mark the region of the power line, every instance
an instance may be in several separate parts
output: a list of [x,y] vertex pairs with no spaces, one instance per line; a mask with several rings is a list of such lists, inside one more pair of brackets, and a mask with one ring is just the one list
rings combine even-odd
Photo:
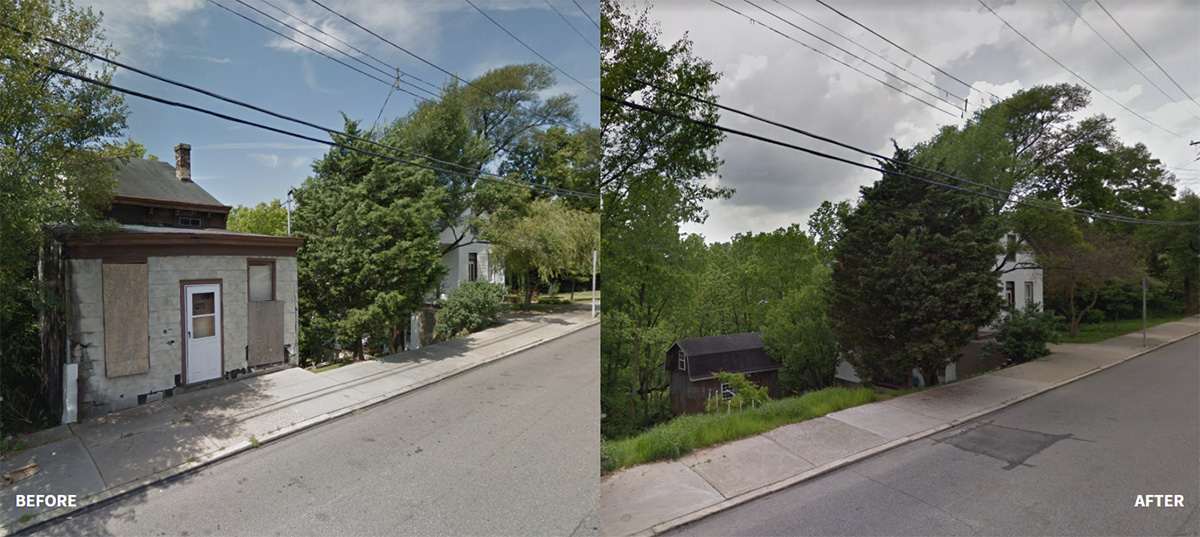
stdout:
[[[295,39],[267,26],[213,0],[206,0],[209,2],[245,20],[250,22],[279,36],[289,40],[305,48],[340,64],[388,86],[393,86],[393,83],[366,72],[305,44],[302,43]],[[420,99],[424,98],[401,88],[401,91],[408,93],[414,97]]]
[[545,0],[545,3],[587,44],[598,53],[601,51],[581,32],[560,12],[553,5],[549,0]]
[[1200,119],[1196,114],[1179,103],[1172,98],[1140,69],[1135,65],[1114,46],[1095,28],[1072,6],[1065,0],[1061,1],[1096,35],[1132,68],[1169,100],[1198,119]]
[[1025,198],[1012,196],[1010,192],[1003,197],[945,183],[897,171],[890,171],[800,146],[735,129],[720,126],[712,123],[634,103],[603,94],[601,98],[630,108],[696,124],[702,126],[807,153],[816,156],[866,169],[909,178],[945,188],[992,199],[1006,203],[1010,201],[1035,208],[1060,212],[1080,216],[1089,216],[1100,219],[1135,224],[1162,225],[1196,225],[1200,222],[1178,222],[1143,220],[1087,211],[1083,212],[1072,209],[1031,203]]
[[[957,108],[957,104],[950,102],[935,94],[931,93],[923,88],[904,80],[880,67],[815,34],[755,4],[749,0],[742,0],[746,3],[774,17],[798,30],[831,46],[844,53],[877,69],[886,74],[894,76],[899,80],[926,94],[951,106]],[[955,97],[958,100],[963,98],[953,94],[948,91],[933,84],[935,88]]]
[[389,77],[394,77],[396,85],[402,83],[435,97],[438,95],[427,89],[406,81],[401,78],[399,69],[385,65],[393,70],[392,72],[386,71],[338,48],[266,13],[248,4],[243,0],[234,0],[238,3],[266,17],[279,24],[343,55],[359,63],[368,68],[373,69]]
[[599,96],[599,93],[560,68],[544,56],[527,44],[481,9],[470,0],[464,0],[477,11],[496,26],[546,63],[585,89]]
[[[972,85],[945,71],[887,38],[856,20],[833,7],[821,0],[815,0],[821,5],[825,7],[849,21],[860,27],[893,46],[903,51],[919,61],[965,86],[970,89]],[[1001,98],[990,92],[987,92],[998,100]]]
[[[829,32],[840,37],[867,52],[912,75],[916,78],[958,99],[963,100],[964,98],[952,93],[945,89],[937,85],[935,81],[926,80],[915,73],[900,65],[849,37],[835,30],[783,3],[778,0],[771,0],[782,7],[824,29]],[[968,85],[968,90],[972,89]]]
[[[111,65],[131,71],[168,84],[202,94],[225,102],[271,116],[280,119],[351,139],[406,154],[418,158],[422,158],[445,165],[452,166],[465,170],[469,173],[483,173],[478,170],[466,166],[398,148],[322,126],[240,101],[202,88],[170,79],[88,51],[51,38],[42,37],[42,41],[65,48]],[[33,34],[19,30],[1,22],[0,25],[29,35]]]
[[1159,125],[1147,118],[1135,112],[1100,89],[1063,64],[1019,31],[998,14],[982,0],[976,0],[993,15],[1019,36],[1040,52],[1062,68],[1080,80],[1097,92],[1104,96],[1128,112],[1167,133],[1182,139],[1186,138]]
[[[582,192],[546,185],[541,185],[478,171],[465,173],[402,159],[350,146],[333,141],[324,140],[239,118],[204,108],[155,96],[118,86],[68,71],[24,60],[38,67],[63,76],[125,94],[160,103],[197,112],[233,122],[320,144],[429,170],[474,179],[481,179],[507,185],[519,187],[554,195],[598,199],[600,194]],[[400,149],[385,145],[371,142],[383,148],[403,153],[411,153]],[[342,135],[339,131],[327,130],[331,135]],[[5,55],[8,60],[18,61],[18,59]],[[362,139],[348,134],[349,139]],[[422,157],[431,160],[437,160],[430,157]],[[292,120],[298,122],[302,120]]]
[[[885,161],[933,174],[981,188],[994,191],[1005,196],[1006,201],[1012,195],[1011,191],[1006,191],[997,187],[973,181],[908,162],[903,162],[801,129],[765,118],[754,114],[730,107],[699,97],[668,88],[640,79],[626,77],[627,79],[700,103],[728,111],[793,132]],[[1110,215],[1084,209],[1072,208],[1066,210],[1081,217],[1108,217],[1112,219],[1124,219],[1130,221],[1137,220],[1129,217]],[[1024,205],[1034,205],[1026,201]]]
[[600,31],[600,26],[591,16],[576,0],[571,0],[574,4],[595,27]]
[[1177,88],[1195,104],[1200,107],[1200,103],[1196,103],[1195,99],[1189,94],[1140,44],[1113,16],[1098,0],[1095,0],[1097,4],[1122,31],[1142,51],[1171,81]]
[[276,6],[267,0],[259,0],[267,5],[300,22],[300,23],[349,47],[353,50],[377,62],[382,65],[399,73],[403,76],[407,76],[417,80],[440,92],[441,88],[425,80],[403,71],[396,67],[384,61],[325,31]]
[[770,30],[783,37],[846,66],[880,83],[913,99],[952,117],[955,115],[931,103],[913,95],[897,87],[839,59],[783,33],[778,30],[751,17],[716,0],[709,1],[750,20],[752,24],[760,25]]
[[[458,82],[462,82],[468,86],[473,88],[485,95],[491,95],[488,91],[469,80],[463,79],[451,72],[437,65],[393,42],[340,13],[324,5],[318,0],[309,0],[322,8],[354,26],[364,31],[391,46],[434,68]],[[559,122],[552,119],[535,111],[525,109],[535,116],[551,124],[560,124]],[[565,126],[572,130],[578,130],[578,126],[571,124]]]
[[1001,193],[1008,193],[1001,189],[987,184],[969,181],[946,173],[909,163],[900,162],[888,157],[869,151],[823,136],[796,127],[781,123],[747,112],[717,103],[706,99],[682,92],[640,79],[632,78],[632,81],[700,103],[711,106],[737,114],[821,141],[875,158],[907,166],[922,171],[935,174]]

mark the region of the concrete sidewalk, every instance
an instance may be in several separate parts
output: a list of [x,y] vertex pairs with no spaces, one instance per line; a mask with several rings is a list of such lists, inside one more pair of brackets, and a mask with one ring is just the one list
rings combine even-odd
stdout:
[[876,403],[846,409],[815,419],[778,428],[763,434],[699,450],[672,461],[647,464],[621,470],[601,480],[601,533],[612,536],[658,534],[730,508],[995,411],[1200,332],[1200,316],[1150,328],[1144,348],[1140,332],[1092,344],[1050,345],[1053,355],[966,380]]
[[[586,308],[543,315],[510,315],[498,326],[459,339],[384,358],[356,363],[321,373],[294,368],[191,391],[147,405],[43,431],[20,440],[37,446],[0,463],[0,470],[7,471],[36,459],[40,472],[4,489],[0,511],[0,534],[6,534],[86,507],[252,448],[261,444],[364,408],[597,323]],[[15,499],[17,494],[75,494],[77,508],[16,508]]]

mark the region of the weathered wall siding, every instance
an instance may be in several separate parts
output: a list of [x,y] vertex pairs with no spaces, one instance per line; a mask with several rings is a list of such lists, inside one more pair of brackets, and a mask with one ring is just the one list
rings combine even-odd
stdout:
[[[102,267],[99,259],[69,259],[70,274],[68,281],[71,313],[69,327],[70,336],[82,347],[80,374],[82,385],[80,396],[81,416],[86,417],[135,406],[139,397],[176,387],[176,376],[181,374],[184,339],[181,329],[180,280],[222,280],[222,326],[225,372],[246,368],[248,298],[247,293],[247,258],[243,256],[171,256],[147,258],[146,324],[148,329],[148,372],[113,378],[105,377],[104,307]],[[276,298],[282,302],[284,344],[294,353],[298,347],[296,324],[297,271],[295,258],[280,257],[276,259]]]
[[80,393],[80,409],[86,408],[95,398],[94,382],[90,379],[99,364],[98,374],[102,376],[104,372],[104,337],[102,316],[103,308],[103,294],[101,260],[97,259],[75,260],[68,260],[67,286],[69,303],[68,332],[76,347],[75,354],[80,362],[80,377],[83,382],[83,389]]
[[297,329],[298,297],[297,263],[296,258],[276,258],[276,299],[284,302],[284,343],[290,354],[289,362],[293,364],[298,363],[298,358],[294,356],[299,350]]
[[153,333],[162,334],[164,329],[174,336],[176,350],[170,358],[174,363],[171,374],[172,384],[175,375],[181,373],[183,336],[179,323],[180,307],[180,282],[191,280],[221,280],[221,299],[224,372],[247,367],[246,357],[247,335],[244,322],[247,317],[247,262],[244,256],[171,256],[148,258],[152,290],[151,313],[174,314],[175,322],[173,327],[161,326]]
[[108,315],[104,315],[106,356],[105,365],[106,376],[110,378],[145,373],[149,370],[147,288],[147,267],[143,264],[102,264],[103,286],[103,298]]

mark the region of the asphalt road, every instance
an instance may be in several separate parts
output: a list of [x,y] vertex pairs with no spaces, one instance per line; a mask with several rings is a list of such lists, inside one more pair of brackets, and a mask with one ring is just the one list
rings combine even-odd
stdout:
[[[1194,336],[969,423],[686,526],[671,536],[879,535],[1198,535],[1200,524],[1200,339]],[[1139,494],[1184,495],[1183,507],[1134,507]]]
[[599,458],[599,326],[594,326],[368,409],[360,413],[308,430],[39,530],[38,535],[332,535],[341,537],[366,535],[598,535],[599,484],[596,469]]

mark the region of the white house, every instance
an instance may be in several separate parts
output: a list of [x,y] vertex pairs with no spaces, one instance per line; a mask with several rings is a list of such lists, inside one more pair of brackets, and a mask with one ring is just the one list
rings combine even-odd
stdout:
[[[1028,304],[1037,304],[1039,308],[1043,302],[1043,270],[1035,264],[1033,255],[1018,248],[1019,238],[1015,233],[1010,233],[1000,240],[1007,253],[997,257],[997,269],[1001,272],[1000,291],[1009,306],[1015,309],[1022,309]],[[961,351],[963,355],[958,362],[952,363],[939,373],[939,382],[947,382],[985,370],[982,363],[981,350],[982,341],[991,337],[999,323],[1007,313],[1002,311],[1000,318],[991,325],[981,328],[975,340]],[[839,363],[834,378],[845,383],[857,384],[861,382],[850,363],[844,360]],[[914,369],[913,376],[921,384],[925,384],[920,372]]]
[[[443,255],[443,263],[450,269],[436,291],[437,298],[444,298],[451,291],[464,282],[481,281],[492,283],[505,283],[503,268],[491,262],[491,244],[478,238],[471,229],[457,230],[452,226],[441,231],[439,241],[444,249],[454,244],[457,237],[459,246],[452,249]],[[466,226],[465,218],[460,222]]]
[[[439,235],[439,243],[444,250],[456,244],[459,246],[450,249],[443,255],[442,260],[449,270],[441,283],[426,296],[426,305],[432,305],[439,299],[445,299],[449,293],[465,282],[481,281],[500,284],[505,283],[504,269],[497,263],[493,263],[490,243],[478,238],[469,224],[468,213],[463,213],[455,225],[444,228]],[[423,341],[429,341],[432,336],[434,317],[430,308],[413,313],[410,319],[410,328],[406,343],[409,349],[418,349]]]

